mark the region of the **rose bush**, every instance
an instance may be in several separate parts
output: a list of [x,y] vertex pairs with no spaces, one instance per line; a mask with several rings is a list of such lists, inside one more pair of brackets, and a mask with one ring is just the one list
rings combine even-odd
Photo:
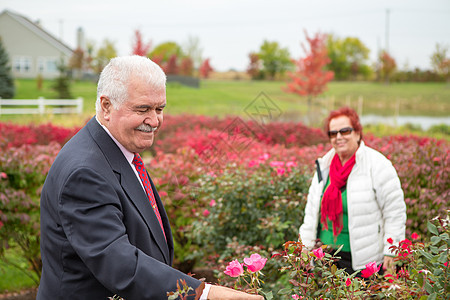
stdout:
[[[394,260],[397,266],[393,273],[387,273],[383,276],[379,274],[380,267],[374,262],[368,263],[365,269],[349,274],[343,269],[338,269],[334,263],[339,256],[339,251],[333,256],[319,248],[312,251],[306,250],[301,242],[290,241],[285,243],[282,251],[274,254],[271,260],[277,260],[282,262],[281,273],[287,274],[289,280],[285,287],[277,292],[277,299],[366,299],[370,298],[383,299],[447,299],[450,294],[450,270],[448,266],[450,258],[450,219],[448,210],[446,218],[436,218],[427,224],[432,236],[429,242],[410,241],[408,238],[400,242],[399,246],[390,247],[396,254]],[[247,281],[247,286],[239,286],[239,288],[253,287]],[[261,285],[263,291],[268,282]]]
[[[201,247],[213,254],[210,260],[217,266],[223,266],[225,260],[240,254],[249,255],[251,251],[268,255],[287,240],[296,240],[298,227],[302,221],[307,189],[314,170],[314,160],[327,152],[330,148],[321,132],[299,124],[287,123],[276,123],[262,126],[236,118],[221,119],[198,116],[168,116],[151,152],[143,154],[144,161],[162,197],[172,226],[176,245],[175,262],[187,272],[204,259]],[[40,190],[49,167],[60,146],[48,145],[53,140],[63,145],[79,128],[69,129],[48,124],[28,126],[0,123],[0,178],[2,201],[0,208],[0,232],[12,234],[17,231],[7,220],[19,220],[19,224],[31,224],[26,220],[37,220],[32,211],[36,211]],[[447,141],[414,136],[395,136],[377,137],[365,133],[365,142],[388,157],[397,169],[405,196],[408,211],[407,236],[415,232],[423,239],[429,239],[432,234],[424,221],[438,215],[445,215],[448,208],[450,148]],[[280,263],[270,259],[265,266],[266,279],[270,279]],[[188,235],[198,228],[205,233],[204,239]],[[284,277],[278,280],[284,284],[289,281]],[[39,237],[38,228],[33,231],[34,236]],[[31,200],[35,205],[24,204]]]

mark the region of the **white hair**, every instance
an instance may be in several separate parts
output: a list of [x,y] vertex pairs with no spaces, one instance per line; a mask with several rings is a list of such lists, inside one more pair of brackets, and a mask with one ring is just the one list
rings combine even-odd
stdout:
[[97,114],[101,110],[100,103],[100,98],[105,95],[110,100],[113,107],[117,109],[127,100],[128,94],[128,87],[131,81],[137,79],[150,86],[152,90],[157,91],[165,88],[166,80],[166,76],[161,68],[155,63],[148,58],[136,55],[113,58],[103,70],[100,75],[97,88],[96,110]]

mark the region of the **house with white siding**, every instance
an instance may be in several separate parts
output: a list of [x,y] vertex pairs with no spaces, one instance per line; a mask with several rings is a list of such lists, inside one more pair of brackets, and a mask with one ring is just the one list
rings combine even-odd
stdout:
[[26,17],[8,10],[4,10],[0,15],[0,37],[10,59],[13,75],[16,78],[36,78],[39,74],[44,78],[54,78],[58,76],[58,71],[57,66],[62,58],[66,65],[73,53],[72,49],[40,26],[39,22],[34,22]]

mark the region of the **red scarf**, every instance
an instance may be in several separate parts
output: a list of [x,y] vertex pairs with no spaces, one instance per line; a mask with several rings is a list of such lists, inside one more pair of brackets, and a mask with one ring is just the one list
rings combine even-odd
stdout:
[[325,229],[328,229],[327,218],[332,221],[333,227],[333,235],[336,236],[341,232],[343,226],[342,221],[343,210],[342,201],[341,189],[346,185],[348,177],[355,163],[355,154],[342,166],[341,162],[337,154],[334,155],[330,167],[330,183],[323,196],[321,207],[321,222]]

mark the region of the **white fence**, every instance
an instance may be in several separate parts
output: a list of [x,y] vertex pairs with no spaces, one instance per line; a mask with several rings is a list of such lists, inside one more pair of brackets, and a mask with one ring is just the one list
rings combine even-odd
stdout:
[[83,108],[83,98],[80,97],[76,99],[45,99],[41,97],[37,99],[0,99],[0,115],[5,114],[39,114],[41,115],[46,113],[55,114],[69,114],[73,113],[82,114]]

